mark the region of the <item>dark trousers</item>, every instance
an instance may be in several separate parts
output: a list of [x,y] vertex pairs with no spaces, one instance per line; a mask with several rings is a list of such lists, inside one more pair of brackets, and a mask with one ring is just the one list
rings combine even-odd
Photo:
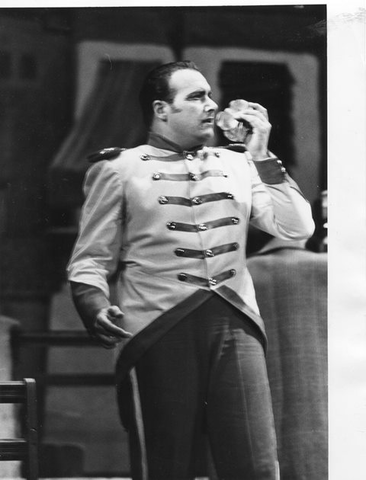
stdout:
[[[252,321],[216,294],[192,313],[183,319],[159,340],[150,347],[136,365],[136,370],[143,420],[149,480],[189,480],[203,473],[199,471],[204,436],[208,439],[217,476],[221,480],[275,480],[279,479],[273,415],[261,333]],[[132,420],[129,427],[132,475],[134,480],[141,480],[140,450],[136,422]]]

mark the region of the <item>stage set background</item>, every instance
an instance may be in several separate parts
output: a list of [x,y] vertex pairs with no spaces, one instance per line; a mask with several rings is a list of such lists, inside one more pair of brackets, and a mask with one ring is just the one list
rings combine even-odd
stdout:
[[[327,105],[326,6],[295,5],[258,7],[157,7],[0,9],[0,143],[2,154],[0,158],[1,238],[0,252],[1,282],[0,313],[18,320],[24,331],[80,329],[81,325],[72,307],[65,277],[65,267],[77,230],[77,222],[82,201],[82,180],[88,165],[86,156],[95,150],[108,146],[131,147],[143,141],[146,135],[136,103],[141,77],[157,63],[179,59],[195,60],[212,86],[214,96],[222,108],[233,98],[247,98],[264,104],[268,108],[273,126],[271,149],[279,155],[312,204],[327,187]],[[82,460],[75,449],[76,464],[81,462],[83,473],[95,475],[129,471],[126,436],[118,423],[113,387],[81,387],[41,389],[40,410],[43,442],[48,445],[81,447]],[[36,348],[22,351],[17,363],[17,375],[41,377],[44,373],[113,372],[113,355],[100,349]],[[321,349],[314,352],[323,367],[326,340],[323,336]],[[54,461],[53,467],[61,474],[65,466]],[[222,144],[223,139],[218,132],[212,144]],[[323,311],[317,321],[326,322]]]

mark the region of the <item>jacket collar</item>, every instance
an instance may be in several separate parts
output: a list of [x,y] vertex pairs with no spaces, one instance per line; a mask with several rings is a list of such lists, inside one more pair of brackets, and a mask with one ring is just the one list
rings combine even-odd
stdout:
[[203,145],[199,145],[189,151],[183,150],[181,146],[172,141],[160,134],[150,131],[147,143],[152,146],[158,148],[172,151],[176,153],[185,153],[185,154],[189,153],[196,154],[197,151],[203,148]]

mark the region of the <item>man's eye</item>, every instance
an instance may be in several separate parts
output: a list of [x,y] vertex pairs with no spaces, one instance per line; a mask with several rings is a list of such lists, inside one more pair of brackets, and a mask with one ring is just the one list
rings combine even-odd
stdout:
[[204,95],[201,93],[198,93],[191,95],[189,98],[193,100],[198,100],[202,99]]

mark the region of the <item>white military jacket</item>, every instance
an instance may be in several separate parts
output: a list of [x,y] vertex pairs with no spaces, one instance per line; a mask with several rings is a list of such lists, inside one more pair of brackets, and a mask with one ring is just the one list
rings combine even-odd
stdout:
[[192,152],[179,152],[179,147],[157,135],[152,135],[148,144],[122,151],[115,159],[98,161],[87,172],[84,185],[86,200],[82,210],[79,234],[68,268],[68,280],[97,287],[109,298],[109,279],[118,270],[118,284],[119,306],[124,313],[123,328],[135,334],[141,331],[165,313],[200,290],[215,292],[244,312],[263,329],[251,278],[246,265],[246,241],[249,222],[263,230],[283,239],[305,239],[313,233],[314,225],[309,204],[276,157],[260,162],[252,162],[248,153],[240,153],[220,147],[204,147]]

